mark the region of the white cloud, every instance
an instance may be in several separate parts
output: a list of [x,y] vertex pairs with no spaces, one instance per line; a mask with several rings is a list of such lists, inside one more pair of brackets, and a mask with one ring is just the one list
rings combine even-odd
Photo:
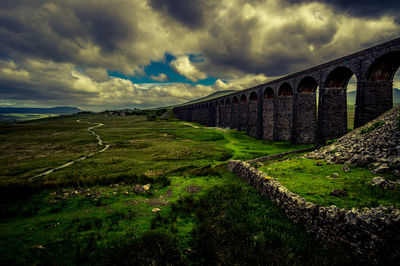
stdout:
[[[0,9],[0,50],[14,60],[0,60],[0,98],[19,104],[58,105],[76,105],[87,109],[126,106],[157,106],[183,102],[207,95],[218,90],[243,89],[268,81],[277,76],[289,74],[399,36],[400,28],[393,16],[385,15],[378,17],[356,17],[342,12],[338,13],[329,5],[312,1],[289,5],[277,0],[265,1],[261,0],[244,2],[240,0],[194,1],[190,5],[199,15],[195,23],[184,24],[192,17],[166,14],[169,9],[154,9],[144,0],[88,1],[65,0],[53,1],[47,0],[39,1],[21,0]],[[129,75],[143,73],[146,66],[153,62],[164,61],[166,53],[177,57],[171,64],[175,71],[194,82],[212,76],[218,78],[213,86],[172,83],[134,84],[128,80],[108,77],[108,71],[116,71]],[[203,62],[191,62],[187,54],[202,55]],[[162,82],[169,78],[163,73],[150,78]],[[393,86],[400,87],[398,74]],[[162,4],[174,1],[156,1]]]
[[175,60],[170,63],[171,67],[180,74],[184,76],[190,80],[194,82],[196,82],[199,80],[207,78],[207,74],[198,70],[192,63],[187,55],[183,55],[182,56],[178,56]]
[[168,76],[166,74],[162,73],[161,73],[160,74],[156,76],[152,75],[150,75],[150,78],[157,81],[163,82],[168,80]]

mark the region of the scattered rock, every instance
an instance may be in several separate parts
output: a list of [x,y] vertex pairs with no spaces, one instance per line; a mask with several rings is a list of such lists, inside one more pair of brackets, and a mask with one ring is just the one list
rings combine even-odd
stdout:
[[389,168],[387,164],[381,164],[381,165],[377,167],[377,168],[372,171],[371,172],[375,174],[379,173],[383,173],[389,171]]
[[134,191],[137,193],[144,193],[146,191],[144,187],[140,185],[137,185],[134,187]]
[[378,186],[382,188],[389,189],[394,189],[396,186],[396,182],[394,182],[378,176],[372,179],[371,184],[374,186]]
[[[386,166],[400,162],[400,132],[397,125],[394,121],[399,120],[400,107],[396,107],[376,119],[368,123],[364,126],[354,130],[340,138],[335,143],[314,151],[306,155],[307,158],[312,158],[318,160],[323,159],[326,161],[336,163],[343,163],[362,166],[375,164],[379,169],[376,173],[380,173],[389,170]],[[361,131],[369,128],[374,128],[368,134],[362,134]],[[373,125],[379,124],[378,127]],[[319,161],[316,165],[320,165]],[[384,167],[380,167],[383,163]]]
[[151,184],[147,184],[143,186],[144,190],[146,191],[150,190]]
[[322,166],[323,164],[321,161],[317,161],[316,165],[318,166]]
[[332,176],[334,178],[339,178],[339,174],[337,173],[333,173]]
[[184,188],[187,192],[191,193],[195,193],[200,191],[202,187],[200,186],[189,185]]
[[400,178],[400,170],[396,170],[398,169],[394,170],[393,174],[394,174],[395,177]]
[[156,213],[162,210],[159,208],[154,208],[153,207],[152,212]]
[[341,190],[335,190],[331,191],[330,195],[337,197],[347,197],[348,195],[347,191]]
[[343,171],[347,172],[351,172],[351,169],[346,165],[345,164],[342,168]]

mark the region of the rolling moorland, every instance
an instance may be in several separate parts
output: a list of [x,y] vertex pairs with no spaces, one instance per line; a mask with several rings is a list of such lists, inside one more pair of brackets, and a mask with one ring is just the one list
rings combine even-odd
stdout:
[[[358,257],[341,247],[329,248],[316,241],[301,228],[288,219],[284,213],[250,186],[226,170],[226,164],[229,159],[249,160],[257,157],[311,147],[291,145],[287,142],[273,142],[257,140],[235,130],[208,128],[174,119],[171,114],[155,118],[151,114],[126,116],[82,115],[65,116],[14,124],[3,124],[0,128],[1,163],[0,192],[1,201],[0,222],[0,256],[5,264],[55,264],[59,265],[86,264],[183,264],[187,265],[210,264],[283,264],[314,265],[373,264],[379,262]],[[334,180],[323,178],[317,182],[329,182],[329,187],[318,195],[321,204],[335,204],[344,208],[365,207],[377,204],[398,204],[398,189],[383,199],[378,187],[372,189],[358,186],[360,195],[347,201],[329,195],[328,190],[344,184],[335,184]],[[354,182],[335,165],[324,162],[322,166],[315,169],[316,160],[288,156],[292,159],[289,164],[278,160],[262,166],[268,171],[270,167],[276,168],[276,174],[284,180],[288,175],[295,176],[301,166],[314,175],[325,177],[337,171],[350,182]],[[43,176],[39,174],[102,149],[109,144],[108,150],[78,161],[73,165]],[[368,168],[350,167],[352,176],[366,180],[373,177]],[[99,125],[93,130],[102,138],[103,146],[98,141],[87,128]],[[310,174],[298,177],[302,180],[300,188],[304,190]]]

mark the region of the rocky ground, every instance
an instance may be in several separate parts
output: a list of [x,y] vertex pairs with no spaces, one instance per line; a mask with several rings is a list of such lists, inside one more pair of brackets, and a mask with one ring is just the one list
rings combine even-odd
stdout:
[[350,164],[355,165],[364,166],[368,165],[373,166],[373,172],[378,173],[392,171],[400,179],[400,106],[397,106],[376,119],[359,128],[352,131],[339,139],[331,145],[325,146],[306,155],[307,158],[323,159],[329,162]]

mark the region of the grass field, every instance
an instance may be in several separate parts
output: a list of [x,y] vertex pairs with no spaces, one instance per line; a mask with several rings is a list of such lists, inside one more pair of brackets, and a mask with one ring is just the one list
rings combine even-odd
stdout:
[[[297,157],[282,161],[268,162],[259,169],[274,177],[291,191],[303,197],[309,201],[325,206],[335,205],[341,208],[352,209],[350,208],[376,207],[380,205],[393,206],[400,207],[400,189],[388,190],[378,187],[371,186],[370,181],[378,175],[370,173],[369,169],[347,166],[351,172],[343,170],[344,164],[331,164],[321,160],[308,159]],[[348,197],[336,197],[329,194],[334,190],[343,190],[348,193]],[[392,175],[379,174],[379,175],[390,179]],[[335,172],[340,177],[333,177]]]
[[[87,264],[155,264],[193,265],[208,264],[284,264],[341,265],[345,263],[363,263],[362,258],[355,257],[339,247],[332,249],[325,248],[288,219],[283,212],[260,195],[251,187],[225,169],[227,159],[247,159],[306,147],[294,146],[286,142],[274,143],[253,139],[242,132],[205,128],[199,125],[192,126],[174,119],[149,121],[143,116],[86,116],[82,115],[39,120],[20,124],[2,125],[0,129],[1,167],[0,255],[4,264],[51,264],[64,265]],[[88,122],[104,123],[96,132],[112,147],[106,151],[46,176],[30,179],[35,175],[100,149],[95,138],[87,130],[88,124],[75,122],[78,119]]]

